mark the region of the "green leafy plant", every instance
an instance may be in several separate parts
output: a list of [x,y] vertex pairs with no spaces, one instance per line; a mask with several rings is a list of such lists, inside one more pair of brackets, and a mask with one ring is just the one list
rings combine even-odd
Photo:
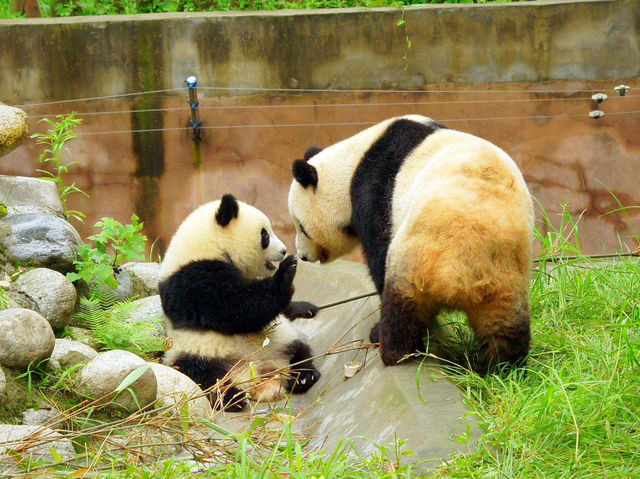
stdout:
[[139,232],[144,228],[137,215],[133,214],[131,218],[131,224],[124,225],[112,218],[104,217],[93,226],[103,229],[100,233],[87,237],[96,245],[84,244],[78,248],[78,259],[74,261],[76,272],[67,274],[67,278],[71,281],[83,280],[90,284],[105,285],[115,289],[119,286],[115,276],[123,262],[144,259],[144,253],[147,236]]
[[153,333],[161,328],[163,318],[159,317],[145,318],[141,320],[131,321],[132,316],[138,306],[130,301],[115,302],[95,292],[91,297],[81,299],[75,319],[84,324],[91,330],[99,347],[106,350],[120,349],[129,351],[139,355],[147,356],[151,353],[167,350],[168,343],[165,338],[156,336]]
[[66,215],[67,219],[73,218],[81,222],[85,219],[84,213],[76,210],[68,210],[67,205],[67,197],[73,193],[80,193],[88,197],[88,194],[74,184],[64,185],[63,175],[67,174],[70,166],[77,164],[77,162],[64,163],[63,157],[71,154],[65,144],[76,137],[73,129],[81,123],[82,119],[76,117],[76,111],[68,115],[56,115],[57,121],[46,118],[39,120],[48,124],[52,127],[45,133],[36,133],[30,136],[36,140],[36,144],[47,146],[39,159],[40,163],[53,165],[53,171],[41,169],[36,170],[45,175],[43,179],[55,182],[58,188],[58,193]]

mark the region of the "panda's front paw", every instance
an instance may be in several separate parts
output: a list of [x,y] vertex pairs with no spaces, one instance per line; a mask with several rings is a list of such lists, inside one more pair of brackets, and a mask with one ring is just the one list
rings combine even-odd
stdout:
[[293,282],[297,269],[297,260],[294,255],[289,255],[281,262],[274,276],[275,286],[277,289],[277,294],[280,298],[283,309],[290,303],[294,292]]
[[291,376],[287,387],[288,391],[294,394],[300,394],[304,393],[309,389],[317,382],[321,375],[321,373],[312,365],[306,365],[291,371]]
[[298,301],[294,302],[291,302],[287,308],[283,312],[285,316],[290,320],[294,320],[298,318],[312,318],[316,316],[319,311],[318,307],[312,303],[303,301]]

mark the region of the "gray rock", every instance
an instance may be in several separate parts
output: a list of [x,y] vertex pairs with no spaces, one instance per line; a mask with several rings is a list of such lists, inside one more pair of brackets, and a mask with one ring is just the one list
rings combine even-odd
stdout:
[[62,330],[70,321],[74,312],[77,298],[75,287],[62,273],[46,268],[36,268],[21,275],[16,282],[12,284],[12,295],[22,306],[39,312],[51,325],[54,331]]
[[57,463],[50,449],[54,450],[65,460],[70,460],[76,457],[75,451],[72,442],[51,429],[37,425],[0,425],[0,477],[19,473],[20,469],[10,464],[14,463],[6,453],[7,449],[15,449],[20,448],[24,455],[49,463]]
[[22,412],[22,423],[25,425],[42,425],[52,420],[60,417],[60,413],[55,409],[50,408],[36,409],[30,408]]
[[0,202],[6,205],[8,210],[8,215],[34,213],[52,215],[65,219],[65,214],[63,206],[60,200],[56,183],[42,179],[17,176],[0,175]]
[[157,399],[163,407],[173,405],[186,398],[197,396],[201,396],[189,401],[189,415],[193,418],[211,418],[212,410],[210,403],[206,396],[202,396],[202,389],[188,377],[175,369],[165,365],[151,362],[148,363],[155,374],[157,382]]
[[0,405],[3,401],[4,395],[6,387],[6,379],[4,371],[0,368]]
[[[127,320],[129,323],[142,323],[151,318],[164,318],[164,314],[159,295],[155,295],[140,299],[132,302],[132,305],[135,305],[135,309]],[[159,321],[155,322],[149,322],[149,334],[161,338],[166,336],[166,329],[164,325],[164,321]]]
[[66,220],[50,215],[30,214],[8,215],[3,221],[12,228],[11,234],[2,241],[2,245],[9,260],[27,265],[47,267],[63,273],[74,271],[73,261],[77,258],[77,248],[83,243],[78,233]]
[[22,110],[0,103],[0,157],[15,149],[26,137],[28,133],[29,121],[27,114]]
[[119,301],[123,301],[132,298],[134,295],[134,288],[132,279],[128,273],[124,271],[120,270],[115,275],[116,280],[118,283],[118,288],[114,291]]
[[155,401],[157,393],[157,381],[153,371],[144,360],[132,353],[120,350],[112,350],[100,354],[88,363],[81,371],[77,386],[78,392],[93,399],[99,399],[115,391],[127,376],[141,366],[147,367],[146,371],[128,389],[133,391],[135,399],[127,388],[116,396],[111,395],[101,402],[109,408],[122,408],[128,411],[133,411],[146,406]]
[[99,354],[96,351],[82,342],[76,341],[69,339],[63,339],[59,338],[55,340],[55,346],[48,363],[49,370],[66,370],[77,364],[87,364]]
[[[361,456],[366,457],[378,453],[377,445],[387,446],[394,443],[396,438],[405,441],[404,449],[414,450],[414,454],[403,459],[404,463],[421,461],[414,471],[418,476],[421,469],[438,467],[442,461],[454,454],[473,452],[480,433],[476,420],[465,406],[461,392],[439,371],[438,364],[430,360],[421,365],[418,360],[391,367],[385,367],[376,348],[356,349],[359,345],[368,345],[370,328],[380,317],[380,299],[376,295],[322,310],[315,319],[296,319],[295,325],[308,336],[314,355],[326,355],[314,361],[323,376],[307,393],[290,397],[294,415],[304,411],[293,424],[297,432],[310,437],[307,450],[333,450],[349,438]],[[299,262],[295,281],[296,293],[293,299],[306,300],[321,305],[375,291],[365,265],[339,260],[325,265]],[[215,419],[224,427],[236,431],[241,418],[228,413]],[[355,360],[362,364],[362,369],[349,379],[345,379],[346,364]]]
[[29,309],[14,308],[0,311],[0,364],[10,368],[25,368],[33,361],[37,362],[49,357],[54,349],[55,337],[50,324],[38,313]]
[[133,284],[133,296],[138,296],[142,298],[158,294],[158,285],[160,268],[160,264],[151,262],[145,263],[130,262],[122,265],[122,270],[128,273]]

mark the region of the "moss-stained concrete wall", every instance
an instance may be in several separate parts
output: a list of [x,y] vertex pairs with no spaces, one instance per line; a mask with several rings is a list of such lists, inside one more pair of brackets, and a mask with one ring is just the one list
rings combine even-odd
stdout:
[[[20,103],[40,99],[56,100],[116,94],[126,91],[171,88],[181,85],[185,75],[193,72],[215,86],[243,86],[315,88],[410,88],[441,82],[475,83],[512,81],[585,80],[640,75],[640,1],[525,2],[512,4],[423,6],[400,9],[364,9],[243,13],[204,13],[71,18],[67,19],[0,21],[0,98]],[[154,69],[145,75],[145,67]]]
[[[81,234],[91,234],[93,222],[106,214],[125,221],[134,210],[144,219],[148,236],[166,241],[182,218],[196,205],[230,191],[271,215],[277,231],[291,245],[292,229],[285,210],[290,164],[311,144],[327,145],[367,126],[347,123],[375,122],[394,115],[421,113],[495,142],[511,154],[523,170],[531,189],[553,216],[566,201],[575,215],[583,214],[583,243],[589,252],[619,248],[618,237],[634,246],[632,223],[640,228],[639,210],[600,217],[618,206],[609,189],[626,205],[639,204],[640,157],[640,115],[625,113],[640,110],[636,94],[640,84],[640,1],[622,1],[526,2],[509,4],[420,6],[400,9],[356,9],[340,11],[176,14],[0,21],[0,101],[14,105],[98,97],[133,92],[172,89],[154,94],[23,107],[32,117],[32,131],[41,131],[37,116],[79,111],[84,119],[79,138],[70,145],[75,162],[70,179],[93,195],[89,200],[76,196],[69,205],[89,215]],[[224,88],[220,90],[201,89],[201,116],[207,128],[198,152],[186,127],[189,116],[183,79],[190,74],[198,75],[201,86]],[[34,175],[40,150],[31,140],[0,161],[0,173]],[[611,91],[620,82],[635,88],[628,98],[613,98],[602,106],[608,115],[599,121],[588,119],[591,90]],[[381,89],[377,92],[320,92],[263,91],[259,88],[306,89]],[[91,134],[116,130],[146,130],[139,133]],[[428,93],[392,92],[401,89],[432,91]],[[276,126],[289,124],[307,124],[303,127]]]

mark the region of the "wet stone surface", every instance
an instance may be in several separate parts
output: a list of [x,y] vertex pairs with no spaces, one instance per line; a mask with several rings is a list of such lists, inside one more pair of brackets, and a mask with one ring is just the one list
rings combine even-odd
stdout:
[[[374,296],[324,310],[314,319],[296,320],[296,325],[308,335],[315,355],[322,355],[330,351],[336,353],[319,358],[315,362],[323,376],[306,394],[291,397],[295,413],[304,411],[294,423],[296,430],[310,438],[308,449],[321,449],[330,455],[344,437],[352,439],[360,455],[369,456],[377,452],[376,444],[386,446],[392,445],[397,437],[405,442],[401,450],[410,450],[414,453],[404,459],[409,462],[421,462],[421,467],[435,467],[456,452],[471,451],[480,432],[458,389],[442,375],[437,365],[427,362],[420,368],[420,362],[415,361],[392,367],[384,367],[377,349],[358,349],[359,344],[368,344],[369,331],[379,318],[379,298]],[[337,261],[323,267],[300,262],[297,270],[295,299],[313,301],[319,306],[375,290],[364,265],[345,261]],[[354,360],[363,363],[363,368],[349,379],[344,378],[345,364]],[[223,420],[230,427],[240,427],[247,416],[226,413]],[[270,405],[257,405],[256,410],[267,410]]]

